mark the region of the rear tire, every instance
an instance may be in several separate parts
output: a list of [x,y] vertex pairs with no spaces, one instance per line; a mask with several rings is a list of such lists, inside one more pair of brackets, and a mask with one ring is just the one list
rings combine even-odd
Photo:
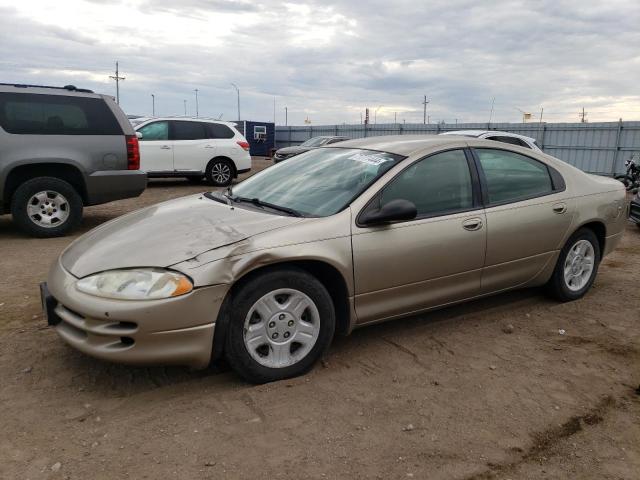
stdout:
[[247,381],[258,384],[280,380],[304,374],[319,360],[329,347],[335,330],[335,311],[331,297],[324,286],[313,276],[296,267],[288,267],[267,272],[248,281],[235,295],[228,311],[230,315],[225,348],[225,355],[232,368]]
[[234,168],[230,161],[226,159],[212,159],[207,166],[205,177],[206,176],[208,182],[215,186],[224,187],[231,184],[234,174]]
[[599,242],[594,232],[587,228],[581,228],[572,235],[562,249],[552,276],[547,285],[549,292],[557,299],[563,302],[573,301],[583,297],[591,287],[596,277],[601,256]]
[[82,218],[83,206],[82,199],[75,189],[67,182],[53,177],[38,177],[29,180],[20,185],[13,194],[11,202],[11,210],[14,221],[22,231],[32,236],[43,238],[63,236],[79,225]]

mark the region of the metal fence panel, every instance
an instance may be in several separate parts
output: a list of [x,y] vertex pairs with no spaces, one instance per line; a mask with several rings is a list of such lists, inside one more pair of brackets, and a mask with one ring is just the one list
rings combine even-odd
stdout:
[[570,123],[494,123],[440,124],[384,124],[366,125],[358,124],[352,125],[284,126],[276,126],[276,144],[278,148],[293,145],[297,145],[314,136],[327,135],[342,135],[352,138],[359,138],[384,135],[436,134],[449,131],[473,129],[506,131],[528,136],[534,138],[543,151],[588,172],[609,175],[624,172],[624,161],[634,153],[640,153],[640,122],[620,122]]

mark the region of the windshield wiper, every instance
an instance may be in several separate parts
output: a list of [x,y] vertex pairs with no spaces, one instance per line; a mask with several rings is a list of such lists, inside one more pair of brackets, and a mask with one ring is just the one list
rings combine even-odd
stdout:
[[263,201],[258,198],[250,198],[238,196],[233,197],[229,196],[229,198],[235,202],[246,202],[264,208],[268,208],[286,213],[292,216],[299,217],[305,216],[301,212],[297,211],[297,210]]

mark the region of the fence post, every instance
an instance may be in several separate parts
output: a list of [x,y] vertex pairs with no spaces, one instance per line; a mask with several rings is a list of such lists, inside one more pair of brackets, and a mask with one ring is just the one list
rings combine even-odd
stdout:
[[311,126],[309,126],[309,138],[312,138],[313,136],[313,127]]
[[338,136],[338,126],[336,123],[335,128],[335,136]]
[[403,126],[402,124],[398,124],[399,128],[399,135],[403,135]]
[[544,150],[544,144],[546,129],[546,122],[542,124],[542,131],[539,148],[542,150]]
[[291,146],[292,140],[292,128],[290,125],[288,128],[288,146]]
[[622,118],[620,118],[618,124],[616,139],[616,147],[613,158],[613,162],[611,172],[612,176],[615,176],[616,172],[616,169],[618,161],[620,149],[621,135],[622,129],[623,127]]

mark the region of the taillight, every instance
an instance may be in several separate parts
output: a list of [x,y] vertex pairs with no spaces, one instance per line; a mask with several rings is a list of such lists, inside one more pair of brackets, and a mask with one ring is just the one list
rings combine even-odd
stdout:
[[246,151],[248,151],[250,150],[250,146],[248,142],[244,141],[237,141],[237,144]]
[[139,144],[138,139],[136,135],[126,135],[127,161],[127,170],[140,170],[140,155]]

